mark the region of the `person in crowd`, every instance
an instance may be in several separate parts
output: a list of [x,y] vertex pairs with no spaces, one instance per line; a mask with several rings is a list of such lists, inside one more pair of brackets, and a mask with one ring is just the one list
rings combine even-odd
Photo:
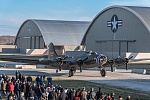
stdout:
[[22,75],[20,71],[19,73],[19,79],[21,82],[22,79]]
[[26,85],[26,89],[25,96],[26,100],[29,92],[30,87],[31,89],[31,82],[27,82]]
[[27,78],[27,82],[32,82],[32,77],[29,75]]
[[66,94],[66,100],[69,100],[69,93],[68,88],[65,88],[64,90]]
[[43,83],[43,77],[41,75],[39,79],[39,84],[42,85]]
[[1,74],[0,76],[0,83],[2,83],[4,79],[3,78]]
[[118,100],[123,100],[122,96],[119,96]]
[[23,91],[25,93],[26,92],[25,89],[26,87],[25,82],[21,82],[20,87],[22,88],[20,88],[22,93]]
[[111,97],[109,93],[108,93],[106,97],[105,95],[105,99],[107,100],[111,100]]
[[36,91],[37,87],[36,88],[36,83],[33,83],[32,88],[33,91]]
[[87,100],[87,93],[85,89],[85,88],[84,86],[81,92],[81,100]]
[[74,88],[71,88],[69,91],[68,98],[69,100],[73,100],[75,97],[75,92],[76,92]]
[[57,95],[57,96],[56,100],[59,100],[60,99],[61,91],[61,89],[60,91],[57,87],[55,91]]
[[3,80],[6,81],[8,80],[8,76],[4,74],[3,75]]
[[21,81],[22,83],[25,82],[25,78],[26,79],[24,74],[23,76],[22,74]]
[[20,100],[25,100],[24,93],[25,92],[21,92],[21,95]]
[[[16,81],[15,77],[12,77],[11,79],[11,83],[12,81],[14,85]],[[18,80],[18,79],[17,78],[17,80]]]
[[115,93],[111,93],[111,100],[115,100],[114,95],[115,97]]
[[2,100],[2,94],[0,92],[0,100]]
[[14,92],[14,87],[15,87],[13,83],[14,82],[10,82],[8,88],[10,89],[7,91],[12,92]]
[[47,79],[47,80],[50,86],[51,85],[52,87],[52,78],[49,76]]
[[20,98],[21,88],[20,84],[20,80],[18,79],[15,84],[15,86],[14,91],[18,98],[19,99]]
[[59,100],[65,100],[66,98],[66,94],[64,90],[64,88],[62,88],[61,91]]
[[53,88],[52,92],[50,92],[48,96],[48,100],[57,100],[57,95],[55,91],[55,88]]
[[96,93],[96,98],[95,96],[96,100],[98,100],[102,99],[103,95],[102,89],[99,87],[99,89]]
[[80,100],[79,94],[76,92],[75,95],[74,100]]
[[1,84],[1,89],[4,96],[6,96],[6,88],[7,82],[5,81],[4,80]]
[[130,96],[128,96],[126,100],[130,100]]
[[39,80],[40,78],[39,74],[36,78],[36,85],[39,86],[40,84]]
[[28,100],[34,100],[35,95],[36,95],[34,91],[33,92],[32,88],[30,88],[28,94]]
[[17,69],[15,73],[16,77],[16,80],[19,79],[19,75],[20,73]]
[[17,100],[17,96],[12,90],[8,96],[8,100]]
[[47,87],[51,87],[52,86],[48,81],[47,86]]
[[15,84],[15,94],[16,94],[18,98],[20,98],[21,88],[20,84],[20,80],[18,79]]
[[45,88],[45,84],[44,83],[41,85],[42,97],[46,99],[47,97],[47,93]]
[[39,85],[36,91],[37,96],[38,100],[42,95],[42,91],[40,85]]
[[89,95],[89,96],[88,100],[95,100],[96,94],[94,90],[94,88],[91,88]]
[[9,85],[11,81],[7,81],[6,88],[6,95],[8,95],[9,91]]

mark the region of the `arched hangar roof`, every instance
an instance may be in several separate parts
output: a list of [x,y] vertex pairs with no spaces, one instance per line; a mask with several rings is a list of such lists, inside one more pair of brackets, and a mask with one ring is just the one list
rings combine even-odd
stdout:
[[107,11],[114,8],[121,8],[126,10],[130,12],[136,16],[138,19],[139,17],[139,20],[144,24],[142,25],[146,25],[145,26],[150,33],[150,7],[146,7],[132,6],[111,6],[103,10],[95,16],[95,17],[92,21],[87,30],[82,40],[81,44],[84,45],[85,45],[86,37],[88,32],[93,24],[97,19],[97,18]]
[[[26,23],[31,22],[35,24],[37,27],[39,31],[40,29],[41,36],[43,37],[45,44],[45,45],[49,45],[50,42],[52,42],[56,45],[80,45],[80,44],[85,33],[90,23],[91,22],[85,21],[69,21],[53,20],[42,20],[30,19],[28,20],[27,20],[23,23],[19,29],[19,30],[16,37],[25,37],[29,36],[30,38],[30,34],[22,35],[20,34],[20,30],[24,27]],[[16,45],[16,41],[15,39],[15,43]]]

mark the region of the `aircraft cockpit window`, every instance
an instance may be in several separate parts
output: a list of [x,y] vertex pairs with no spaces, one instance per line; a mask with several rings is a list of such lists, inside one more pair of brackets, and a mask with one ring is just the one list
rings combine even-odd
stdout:
[[97,52],[91,52],[91,54],[96,55],[97,55]]
[[87,53],[91,53],[93,51],[84,51]]

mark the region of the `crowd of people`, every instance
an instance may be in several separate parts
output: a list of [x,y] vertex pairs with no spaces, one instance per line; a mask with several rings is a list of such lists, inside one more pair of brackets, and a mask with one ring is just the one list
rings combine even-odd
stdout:
[[[19,71],[16,71],[16,77],[9,78],[7,75],[2,75],[0,76],[1,88],[2,93],[1,91],[0,99],[2,100],[2,97],[7,98],[7,100],[119,100],[123,100],[123,98],[120,96],[116,99],[114,97],[115,94],[114,93],[108,94],[104,94],[101,89],[100,87],[98,91],[94,91],[94,88],[91,88],[90,91],[87,91],[84,87],[80,89],[70,88],[71,89],[61,87],[61,86],[56,85],[52,85],[52,78],[47,78],[47,84],[44,83],[44,80],[45,76],[37,76],[35,80],[35,82],[34,84],[31,76],[24,77],[26,76],[22,75],[21,74]],[[130,96],[128,96],[127,99],[124,99],[125,100],[130,100]]]

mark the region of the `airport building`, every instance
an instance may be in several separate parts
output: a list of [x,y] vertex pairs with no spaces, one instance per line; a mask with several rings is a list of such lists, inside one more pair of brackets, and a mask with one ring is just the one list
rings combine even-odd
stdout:
[[83,37],[90,23],[91,22],[83,21],[68,21],[50,20],[41,20],[29,19],[31,20],[26,20],[20,27],[16,37],[15,44],[18,50],[19,48],[21,52],[24,49],[30,49],[31,52],[31,49],[47,49],[48,46],[50,42],[54,42],[53,43],[58,54],[64,54],[65,51],[83,50],[84,48],[81,44],[80,46]]
[[111,57],[118,57],[118,55],[123,56],[124,56],[126,52],[139,53],[150,53],[150,7],[145,7],[127,6],[111,6],[101,11],[93,20],[88,28],[82,41],[82,45],[86,45],[86,50],[92,50],[97,51],[97,52],[106,54]]

